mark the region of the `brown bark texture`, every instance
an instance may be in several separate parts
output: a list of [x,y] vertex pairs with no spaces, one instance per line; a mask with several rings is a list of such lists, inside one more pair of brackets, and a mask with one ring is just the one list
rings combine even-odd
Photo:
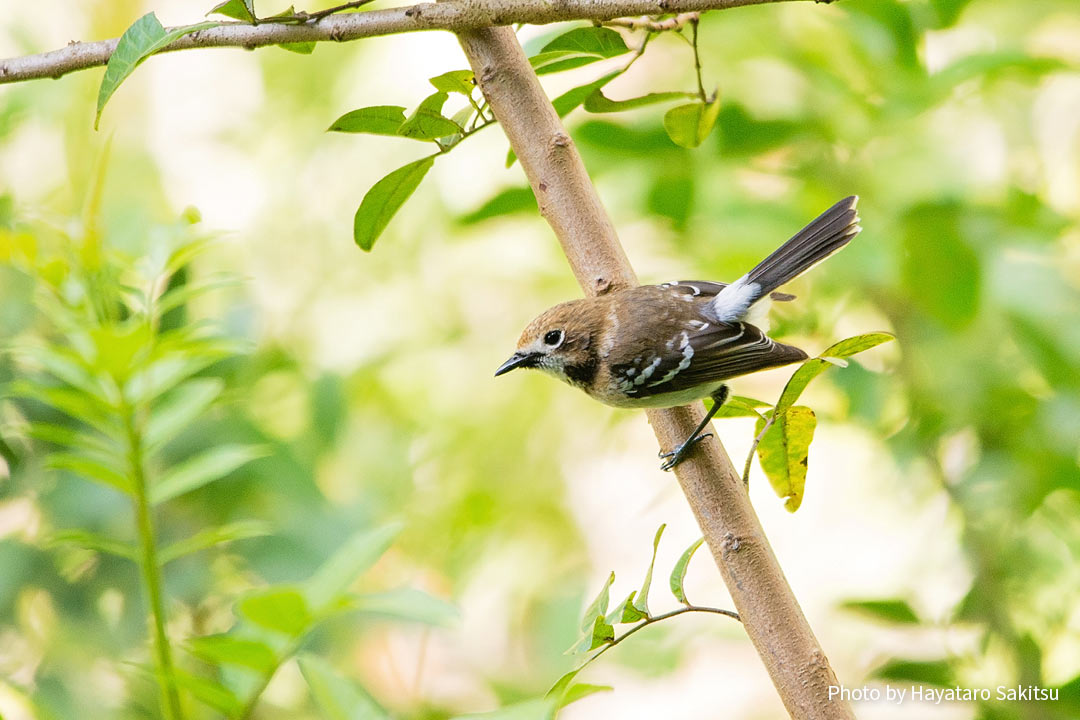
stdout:
[[[829,687],[839,684],[788,584],[751,505],[741,479],[716,436],[700,442],[694,452],[674,469],[676,476],[700,526],[745,627],[791,717],[800,720],[843,720],[855,718],[848,704],[829,697]],[[636,277],[576,149],[531,68],[512,29],[488,28],[459,33],[459,38],[483,92],[528,177],[542,214],[552,227],[581,286],[588,295],[636,284]],[[661,447],[667,451],[686,438],[703,416],[702,405],[647,412]]]
[[[461,31],[522,23],[539,24],[577,20],[604,21],[630,15],[656,15],[713,10],[777,2],[782,0],[557,0],[451,0],[437,3],[423,3],[393,8],[331,15],[318,20],[299,24],[265,22],[256,25],[227,21],[220,26],[185,35],[158,52],[211,47],[238,47],[247,49],[284,43],[321,42],[327,41],[342,42],[377,36],[425,30]],[[38,54],[0,60],[0,84],[44,78],[58,78],[71,72],[105,65],[119,42],[115,39],[90,42],[72,42],[63,48]]]

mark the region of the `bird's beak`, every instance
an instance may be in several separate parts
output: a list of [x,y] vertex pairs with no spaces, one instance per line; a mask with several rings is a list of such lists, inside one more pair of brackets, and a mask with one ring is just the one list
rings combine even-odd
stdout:
[[535,355],[520,352],[516,352],[497,369],[494,375],[497,377],[519,367],[530,367],[535,365]]

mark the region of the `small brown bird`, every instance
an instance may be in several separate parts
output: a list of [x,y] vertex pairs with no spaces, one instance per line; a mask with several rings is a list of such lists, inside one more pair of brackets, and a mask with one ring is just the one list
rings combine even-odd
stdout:
[[849,243],[861,230],[856,210],[857,196],[849,196],[828,209],[750,271],[732,284],[702,281],[684,281],[637,287],[559,304],[546,311],[528,325],[518,341],[516,352],[496,370],[496,377],[516,368],[536,368],[579,388],[603,403],[622,408],[667,408],[710,397],[714,406],[688,439],[671,452],[663,454],[662,470],[670,470],[686,455],[729,394],[724,380],[808,358],[802,349],[773,341],[762,329],[769,305],[763,299],[792,300],[793,296],[772,292]]

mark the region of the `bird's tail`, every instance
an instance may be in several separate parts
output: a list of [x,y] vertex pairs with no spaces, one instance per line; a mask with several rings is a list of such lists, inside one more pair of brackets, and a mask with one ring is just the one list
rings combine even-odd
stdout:
[[828,209],[761,262],[747,274],[747,282],[759,285],[759,293],[763,295],[786,283],[846,245],[861,230],[856,210],[857,196],[849,196]]
[[804,272],[850,242],[861,230],[856,210],[857,196],[849,196],[829,208],[761,262],[742,278],[725,288],[714,300],[714,308],[719,319],[724,320],[741,319],[753,303]]

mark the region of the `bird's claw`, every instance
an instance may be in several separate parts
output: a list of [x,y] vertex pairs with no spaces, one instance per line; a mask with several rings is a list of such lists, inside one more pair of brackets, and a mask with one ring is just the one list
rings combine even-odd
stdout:
[[665,471],[669,471],[682,461],[696,443],[708,437],[713,436],[711,432],[698,435],[690,439],[678,446],[673,450],[665,453],[661,451],[658,455],[660,458],[665,460],[661,465],[661,470]]

